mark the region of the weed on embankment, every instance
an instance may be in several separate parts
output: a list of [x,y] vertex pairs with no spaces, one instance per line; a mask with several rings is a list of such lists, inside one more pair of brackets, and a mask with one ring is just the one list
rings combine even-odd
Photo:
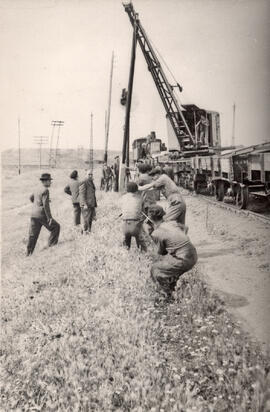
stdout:
[[[184,411],[269,411],[269,382],[267,361],[257,346],[251,343],[229,316],[220,300],[214,295],[200,278],[199,268],[181,277],[178,285],[176,301],[169,305],[157,305],[155,301],[156,293],[149,279],[149,272],[153,251],[152,246],[147,254],[138,253],[134,245],[129,252],[120,246],[122,239],[116,193],[99,194],[98,219],[90,236],[82,236],[68,225],[62,229],[60,245],[50,249],[38,250],[28,259],[18,252],[17,259],[3,276],[2,323],[2,411],[9,411]],[[62,222],[71,220],[71,204],[63,207]]]

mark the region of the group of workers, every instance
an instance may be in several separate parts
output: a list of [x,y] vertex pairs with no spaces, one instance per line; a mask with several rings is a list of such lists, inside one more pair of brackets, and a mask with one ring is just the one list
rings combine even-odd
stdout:
[[[50,173],[43,173],[40,178],[41,185],[37,187],[30,197],[30,201],[33,203],[30,221],[29,237],[27,247],[27,256],[31,255],[35,248],[42,226],[46,227],[50,232],[48,244],[49,247],[57,244],[60,232],[60,225],[56,220],[52,218],[50,207],[49,188],[51,185],[52,179]],[[74,222],[75,226],[79,226],[81,223],[81,215],[83,219],[83,223],[81,232],[87,234],[91,233],[92,222],[96,216],[95,210],[97,206],[96,197],[95,193],[96,189],[93,180],[93,175],[91,170],[87,170],[85,180],[84,178],[81,182],[78,177],[78,173],[75,169],[70,176],[71,181],[64,189],[65,192],[71,196],[74,212]]]
[[[151,266],[151,278],[166,297],[171,298],[178,280],[181,275],[191,269],[197,261],[197,253],[187,234],[187,229],[185,225],[186,205],[179,188],[170,176],[170,171],[164,172],[158,167],[153,168],[148,164],[138,164],[138,176],[136,180],[128,182],[126,186],[126,192],[122,195],[120,200],[122,223],[122,229],[124,238],[123,243],[126,248],[130,249],[132,236],[136,241],[137,247],[143,251],[147,250],[147,238],[151,237],[158,246],[158,257]],[[41,186],[29,197],[33,204],[27,248],[27,255],[32,255],[41,229],[43,225],[50,231],[49,246],[57,245],[61,226],[52,217],[49,202],[49,189],[52,179],[50,173],[45,173],[40,176]],[[95,211],[97,206],[95,191],[96,191],[91,170],[87,170],[85,179],[79,180],[78,173],[75,169],[70,175],[71,181],[63,190],[71,197],[74,213],[74,225],[80,226],[82,215],[83,221],[81,233],[90,234],[92,222],[96,217]],[[158,203],[160,199],[160,191],[167,200],[166,212]]]
[[116,156],[115,159],[114,164],[110,165],[108,165],[106,161],[103,163],[101,180],[100,185],[100,190],[105,190],[106,192],[110,190],[118,191],[119,170],[119,156]]
[[[130,248],[131,238],[134,237],[139,248],[146,252],[145,232],[147,232],[158,246],[158,257],[153,263],[151,267],[151,278],[162,292],[164,292],[165,296],[171,298],[179,278],[182,274],[188,271],[194,266],[197,261],[197,253],[187,234],[188,229],[185,223],[186,209],[186,205],[179,188],[170,176],[172,171],[168,169],[164,171],[159,167],[152,168],[149,164],[138,164],[139,174],[136,182],[129,182],[127,185],[127,193],[122,196],[121,204],[123,224],[124,244],[127,248]],[[160,190],[167,201],[166,211],[157,203],[160,198]],[[144,223],[148,224],[149,230],[145,229]]]

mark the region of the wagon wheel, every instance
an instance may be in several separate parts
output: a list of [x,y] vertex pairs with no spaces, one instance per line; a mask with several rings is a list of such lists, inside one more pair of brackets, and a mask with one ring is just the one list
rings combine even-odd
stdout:
[[244,186],[246,187],[239,187],[236,194],[236,206],[240,209],[246,209],[248,202],[248,195],[249,197],[248,191],[248,187]]
[[224,182],[222,181],[221,181],[217,183],[216,192],[216,199],[219,201],[223,201],[225,192],[224,186]]

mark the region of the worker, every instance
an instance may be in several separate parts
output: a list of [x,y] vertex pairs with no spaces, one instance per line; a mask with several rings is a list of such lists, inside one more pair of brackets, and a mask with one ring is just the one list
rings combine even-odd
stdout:
[[78,174],[77,170],[75,170],[70,174],[71,182],[64,188],[64,192],[71,196],[74,212],[74,225],[76,226],[80,225],[81,219],[81,211],[79,199],[79,186],[80,184],[78,180]]
[[160,168],[156,166],[149,174],[149,176],[153,176],[154,182],[139,187],[139,191],[142,191],[156,189],[161,189],[163,194],[168,201],[168,205],[164,219],[166,221],[175,220],[180,223],[185,224],[186,206],[185,202],[182,196],[178,187],[170,177],[165,174],[163,174]]
[[163,219],[165,213],[162,207],[158,205],[149,206],[148,215],[154,225],[154,230],[151,235],[154,241],[158,246],[158,254],[161,255],[152,265],[151,270],[151,278],[158,286],[160,290],[165,296],[170,298],[175,289],[178,280],[181,275],[191,269],[197,263],[197,252],[186,233],[186,226],[175,221],[169,221],[165,222]]
[[[149,173],[152,169],[151,165],[144,163],[142,163],[138,165],[138,167],[139,175],[137,179],[138,186],[143,186],[147,184],[152,183],[152,179],[149,175]],[[148,208],[151,204],[155,204],[159,199],[160,201],[160,194],[159,190],[151,190],[143,192],[142,191],[143,206],[143,210],[146,215],[148,212]]]
[[109,165],[106,164],[106,162],[104,162],[102,170],[102,181],[104,183],[100,185],[103,187],[106,192],[111,189],[112,183],[113,174],[111,169]]
[[93,180],[93,175],[91,170],[86,170],[86,178],[80,183],[79,188],[79,197],[81,209],[83,220],[83,229],[82,233],[89,234],[91,231],[92,221],[95,220],[96,214],[95,209],[97,205],[95,193],[96,189]]
[[123,224],[122,228],[123,230],[124,238],[123,245],[130,249],[132,237],[135,237],[137,247],[143,251],[146,251],[147,249],[144,238],[143,226],[144,217],[142,213],[142,199],[138,191],[138,185],[134,182],[128,182],[127,185],[127,193],[123,195],[120,202],[121,206]]
[[205,115],[202,114],[201,113],[199,122],[196,124],[195,129],[196,134],[197,138],[197,142],[199,145],[203,145],[208,144],[208,142],[207,138],[208,134],[209,122]]
[[116,156],[115,158],[113,167],[114,171],[114,181],[113,190],[116,192],[120,191],[119,190],[119,175],[120,163],[119,156]]
[[27,256],[31,255],[35,249],[36,243],[43,225],[46,229],[50,231],[50,234],[48,242],[48,246],[50,247],[57,244],[59,236],[60,230],[60,226],[58,222],[52,218],[50,207],[49,190],[48,188],[51,186],[52,179],[50,173],[43,173],[40,178],[41,183],[41,187],[38,187],[30,197],[30,200],[33,204],[31,215],[30,223],[29,236],[27,247]]
[[163,169],[163,172],[167,175],[174,181],[174,172],[172,167],[166,165]]

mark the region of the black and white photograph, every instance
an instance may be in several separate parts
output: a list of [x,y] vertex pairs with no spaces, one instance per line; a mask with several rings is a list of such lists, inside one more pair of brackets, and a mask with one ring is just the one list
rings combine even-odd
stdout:
[[1,232],[1,412],[270,412],[270,23],[270,0],[0,0],[0,62]]

